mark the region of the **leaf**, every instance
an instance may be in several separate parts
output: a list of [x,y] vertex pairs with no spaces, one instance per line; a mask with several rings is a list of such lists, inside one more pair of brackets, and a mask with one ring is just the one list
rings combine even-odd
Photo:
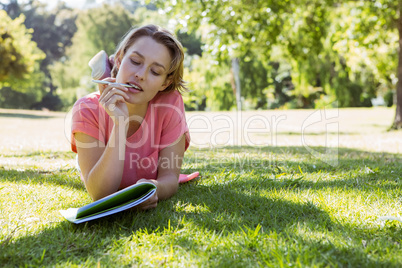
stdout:
[[300,166],[300,164],[298,167],[301,174],[303,175],[304,174]]
[[290,187],[294,186],[292,187],[300,186],[300,184],[301,180],[305,177],[303,176],[300,177],[295,179],[286,180],[288,181],[284,182],[284,186],[286,187]]

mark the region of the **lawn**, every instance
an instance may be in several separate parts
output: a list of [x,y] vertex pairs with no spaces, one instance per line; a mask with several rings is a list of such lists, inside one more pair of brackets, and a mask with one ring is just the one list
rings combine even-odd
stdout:
[[0,110],[0,252],[0,266],[54,267],[269,267],[402,267],[402,223],[396,220],[380,220],[382,216],[401,217],[402,191],[402,132],[386,132],[392,121],[394,110],[387,108],[328,110],[318,114],[314,110],[244,112],[240,116],[233,113],[188,113],[193,143],[186,155],[182,173],[199,171],[202,177],[180,186],[179,192],[169,200],[160,202],[156,209],[145,212],[128,211],[87,223],[75,225],[63,219],[58,210],[85,205],[91,201],[74,166],[74,154],[69,151],[66,114],[61,113]]

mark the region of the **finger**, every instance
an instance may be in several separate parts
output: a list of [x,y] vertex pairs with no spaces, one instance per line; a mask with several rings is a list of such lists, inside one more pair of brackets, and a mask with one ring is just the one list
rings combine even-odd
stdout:
[[157,203],[158,201],[158,196],[156,194],[156,193],[150,198],[151,202]]
[[123,97],[124,99],[128,100],[129,98],[129,96],[123,91],[118,88],[112,87],[114,88],[106,88],[104,92],[101,95],[99,99],[99,101],[101,101],[106,100],[106,101],[114,96],[119,95]]
[[118,105],[121,102],[122,103],[126,102],[125,101],[124,97],[118,95],[114,95],[114,96],[109,97],[111,98],[106,99],[101,102],[103,105],[108,106],[112,104]]
[[157,205],[158,201],[158,197],[156,193],[154,193],[151,197],[143,202],[141,207],[144,208],[155,208]]
[[121,96],[128,101],[129,97],[126,92],[125,92],[118,88],[112,87],[114,88],[106,88],[102,95],[101,95],[99,100],[107,100],[116,95],[120,95]]
[[123,92],[127,92],[128,90],[127,88],[117,84],[109,84],[111,85],[107,85],[101,94],[102,95],[106,95],[111,92],[119,92],[117,91]]
[[[98,84],[98,88],[101,94],[102,94],[105,89],[108,85],[102,84]],[[116,78],[113,78],[109,77],[102,80],[105,81],[114,83],[116,80]]]
[[157,207],[157,203],[154,203],[152,204],[139,206],[138,209],[143,210],[153,209]]
[[128,90],[127,88],[117,83],[111,83],[113,84],[106,85],[102,85],[104,89],[100,90],[101,95],[105,95],[107,94],[111,91],[116,90],[121,90],[123,92],[127,92]]
[[107,100],[105,100],[101,102],[100,103],[105,110],[110,112],[114,112],[119,103],[125,103],[125,99],[121,96],[116,95],[114,96],[113,96]]
[[106,94],[107,93],[113,89],[116,88],[114,89],[119,89],[124,92],[128,91],[128,89],[127,88],[123,86],[118,83],[111,83],[113,84],[106,85],[105,89],[103,90],[102,94]]
[[144,210],[154,209],[158,206],[156,205],[154,206],[150,206],[142,208]]
[[132,208],[132,209],[136,211],[143,210],[143,211],[145,210],[152,209],[157,207],[157,203],[147,204],[145,203],[146,202],[142,203]]

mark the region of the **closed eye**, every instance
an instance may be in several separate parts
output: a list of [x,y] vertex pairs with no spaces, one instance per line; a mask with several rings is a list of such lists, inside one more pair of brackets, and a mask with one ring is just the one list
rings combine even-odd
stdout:
[[157,76],[161,75],[159,73],[152,70],[151,69],[152,74],[156,76]]
[[135,65],[139,65],[141,63],[137,61],[131,59],[131,63]]

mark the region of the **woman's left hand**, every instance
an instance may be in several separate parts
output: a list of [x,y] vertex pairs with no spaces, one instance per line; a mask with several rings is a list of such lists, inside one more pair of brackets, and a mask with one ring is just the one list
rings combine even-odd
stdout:
[[[152,209],[157,207],[158,199],[157,191],[155,191],[155,193],[148,199],[142,203],[134,207],[135,209],[144,210]],[[141,179],[136,182],[136,184],[143,182],[146,182],[156,184],[153,180]]]

